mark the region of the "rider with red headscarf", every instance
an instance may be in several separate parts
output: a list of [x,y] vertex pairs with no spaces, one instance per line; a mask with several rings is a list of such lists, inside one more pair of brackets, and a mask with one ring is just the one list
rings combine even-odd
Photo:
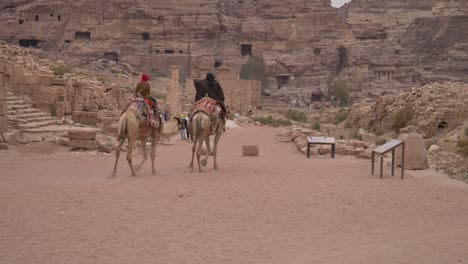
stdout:
[[140,81],[137,85],[135,89],[135,93],[136,95],[140,94],[146,101],[150,107],[156,110],[157,106],[157,103],[155,99],[150,96],[151,91],[149,82],[148,82],[150,78],[148,74],[144,73],[143,73]]

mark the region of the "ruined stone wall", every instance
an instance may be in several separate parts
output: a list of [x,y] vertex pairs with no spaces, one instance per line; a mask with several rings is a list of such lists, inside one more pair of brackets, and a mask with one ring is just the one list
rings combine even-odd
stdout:
[[[262,57],[267,65],[267,70],[273,87],[283,85],[284,77],[288,75],[292,87],[314,91],[329,81],[342,80],[347,82],[356,97],[376,96],[385,92],[397,92],[415,84],[441,80],[467,81],[464,53],[467,41],[464,32],[468,5],[466,0],[431,0],[425,1],[403,0],[388,1],[380,0],[354,0],[340,10],[331,7],[329,0],[293,0],[289,1],[273,0],[176,0],[172,1],[152,0],[105,0],[101,1],[81,0],[48,1],[44,0],[11,0],[0,3],[0,18],[4,23],[0,30],[0,38],[28,46],[35,46],[75,56],[98,56],[129,63],[141,70],[168,77],[170,65],[180,65],[180,75],[188,76],[192,68],[219,63],[238,72],[249,56]],[[422,46],[428,46],[429,54],[421,50]]]

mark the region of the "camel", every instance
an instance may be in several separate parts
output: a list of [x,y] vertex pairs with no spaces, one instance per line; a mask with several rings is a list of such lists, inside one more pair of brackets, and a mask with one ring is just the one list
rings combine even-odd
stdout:
[[[146,149],[146,144],[148,137],[151,137],[151,152],[152,170],[152,174],[156,174],[155,164],[156,146],[159,140],[162,127],[162,124],[159,129],[152,128],[147,126],[145,118],[138,118],[134,111],[130,110],[126,110],[121,116],[119,120],[118,131],[118,138],[119,144],[116,150],[116,159],[113,171],[110,177],[116,177],[117,166],[120,155],[120,150],[125,141],[126,137],[128,140],[128,147],[127,158],[133,177],[135,177],[137,172],[141,170],[148,157]],[[137,138],[141,139],[140,140],[144,156],[142,162],[135,167],[133,167],[132,158],[133,147]]]
[[[217,147],[222,134],[223,134],[225,127],[225,122],[219,117],[212,119],[210,115],[202,111],[198,111],[193,117],[190,123],[191,131],[193,138],[192,157],[191,162],[189,166],[193,172],[193,165],[195,153],[196,151],[199,172],[202,172],[201,165],[206,166],[210,153],[212,154],[214,162],[214,169],[217,170],[218,169],[217,160]],[[206,156],[204,160],[200,161],[203,144],[204,141],[207,147]],[[210,141],[209,137],[213,134],[215,135],[213,150],[210,150]]]

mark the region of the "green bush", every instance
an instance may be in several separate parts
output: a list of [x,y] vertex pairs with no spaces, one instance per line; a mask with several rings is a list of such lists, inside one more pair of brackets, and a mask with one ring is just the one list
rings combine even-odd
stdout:
[[388,142],[388,139],[383,137],[379,137],[375,142],[376,145],[379,146],[384,144]]
[[166,94],[164,93],[156,92],[155,94],[154,92],[154,97],[157,99],[165,100],[166,98]]
[[360,134],[358,129],[352,129],[350,132],[350,138],[353,139],[359,140],[362,141],[362,135]]
[[313,130],[320,131],[321,129],[320,124],[316,121],[315,120],[312,124],[312,126]]
[[62,65],[55,67],[53,70],[54,75],[57,76],[62,76],[68,73],[72,73],[73,71],[73,67],[69,65]]
[[288,126],[292,125],[292,122],[289,120],[281,118],[276,118],[270,115],[268,116],[260,116],[255,118],[255,121],[262,123],[262,124],[271,126],[275,127],[284,126]]
[[49,110],[51,115],[55,117],[56,115],[57,117],[57,108],[55,104],[51,103],[47,106],[49,106]]
[[348,111],[344,109],[340,109],[338,113],[335,116],[335,124],[338,124],[342,122],[347,119],[349,115],[349,111]]
[[126,85],[124,88],[128,91],[132,93],[134,92],[134,91],[130,85]]
[[258,57],[254,56],[251,56],[247,62],[243,65],[242,65],[240,73],[240,78],[243,80],[260,80],[261,82],[261,88],[262,92],[266,91],[269,87],[268,75],[267,72],[263,58]]
[[341,82],[333,82],[328,85],[328,89],[329,93],[332,98],[331,99],[333,104],[343,107],[348,106],[352,104],[352,99],[350,95],[349,88],[345,83]]
[[393,115],[392,128],[393,130],[398,133],[400,129],[406,127],[412,119],[414,113],[414,109],[410,106],[405,106],[398,110],[394,116]]
[[292,120],[305,123],[306,121],[307,123],[307,117],[305,113],[300,111],[289,109],[286,115],[286,117]]
[[468,156],[468,138],[460,138],[457,143],[457,147],[458,147],[461,154],[465,156]]
[[110,79],[108,77],[104,76],[97,76],[97,80],[104,84],[106,84],[110,82]]
[[381,127],[377,127],[373,129],[375,130],[374,131],[375,135],[380,136],[384,134],[385,134],[385,130]]

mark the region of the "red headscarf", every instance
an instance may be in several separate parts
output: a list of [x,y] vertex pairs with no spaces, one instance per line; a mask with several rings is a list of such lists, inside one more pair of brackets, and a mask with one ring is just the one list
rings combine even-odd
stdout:
[[141,81],[140,79],[141,82],[145,82],[149,81],[150,78],[148,74],[147,73],[143,73],[141,77]]

